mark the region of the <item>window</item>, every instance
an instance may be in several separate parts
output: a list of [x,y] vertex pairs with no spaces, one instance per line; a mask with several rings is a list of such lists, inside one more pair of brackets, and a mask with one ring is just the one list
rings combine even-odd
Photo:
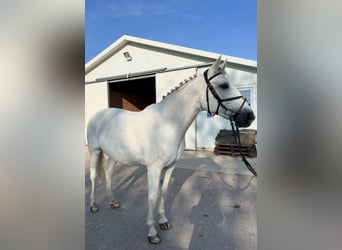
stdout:
[[255,94],[256,96],[255,90],[256,90],[254,85],[249,85],[247,86],[239,87],[238,90],[240,91],[241,95],[247,98],[247,101],[250,105],[253,110],[257,109],[256,108],[256,99]]
[[247,102],[250,103],[251,103],[251,90],[240,90],[241,95],[247,98]]

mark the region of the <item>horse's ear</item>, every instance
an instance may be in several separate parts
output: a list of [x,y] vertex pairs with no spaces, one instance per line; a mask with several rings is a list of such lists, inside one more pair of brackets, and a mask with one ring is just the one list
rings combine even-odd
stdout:
[[227,59],[225,59],[225,61],[220,65],[219,66],[220,69],[223,70],[224,70],[227,64]]
[[210,71],[212,75],[220,71],[220,65],[221,59],[221,55],[220,55],[217,60],[213,63],[209,70]]

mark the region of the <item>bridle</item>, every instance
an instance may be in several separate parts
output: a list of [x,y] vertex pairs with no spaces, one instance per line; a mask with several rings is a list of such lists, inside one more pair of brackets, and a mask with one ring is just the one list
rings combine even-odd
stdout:
[[[208,78],[208,68],[204,73],[204,78],[207,85],[206,92],[207,109],[209,114],[212,116],[213,114],[218,115],[219,108],[221,107],[230,112],[230,119],[231,121],[235,121],[237,117],[240,113],[247,99],[243,96],[237,96],[229,98],[222,99],[217,93],[215,89],[210,81],[216,77],[217,76],[221,74],[221,72],[219,72]],[[223,103],[224,102],[236,100],[238,99],[243,99],[243,101],[240,107],[236,113],[232,110],[227,108]],[[215,113],[214,113],[210,111],[209,96],[209,90],[216,100],[217,100],[218,104]]]
[[[204,78],[207,85],[206,92],[206,98],[207,104],[208,116],[213,116],[213,114],[218,115],[219,108],[221,107],[230,112],[229,118],[232,129],[233,134],[237,145],[238,145],[240,155],[247,168],[253,173],[253,175],[257,177],[257,173],[254,169],[250,164],[242,153],[240,137],[239,128],[235,123],[236,119],[240,113],[247,99],[243,96],[239,96],[228,98],[222,99],[217,93],[215,89],[210,81],[216,77],[217,76],[221,74],[221,72],[219,72],[208,78],[208,68],[204,73]],[[243,101],[240,107],[236,113],[232,110],[223,105],[223,102],[232,101],[238,99],[243,99]],[[217,100],[218,104],[215,113],[210,112],[209,97],[209,90],[216,100]]]

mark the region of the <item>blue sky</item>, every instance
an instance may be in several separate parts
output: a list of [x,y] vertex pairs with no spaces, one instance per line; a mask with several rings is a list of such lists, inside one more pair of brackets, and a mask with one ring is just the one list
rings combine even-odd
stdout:
[[157,41],[238,57],[254,60],[257,60],[257,11],[256,0],[248,0],[244,1],[232,0],[201,1],[196,0],[86,0],[85,19],[85,60],[87,62],[118,39],[124,34]]

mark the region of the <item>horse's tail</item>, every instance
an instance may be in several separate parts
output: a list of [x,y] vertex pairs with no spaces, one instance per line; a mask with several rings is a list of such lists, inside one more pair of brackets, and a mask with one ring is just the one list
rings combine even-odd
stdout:
[[102,150],[101,153],[100,152],[98,163],[96,167],[96,171],[99,184],[100,182],[101,184],[104,177],[104,166],[105,168],[104,163],[105,163],[104,158],[104,154]]

